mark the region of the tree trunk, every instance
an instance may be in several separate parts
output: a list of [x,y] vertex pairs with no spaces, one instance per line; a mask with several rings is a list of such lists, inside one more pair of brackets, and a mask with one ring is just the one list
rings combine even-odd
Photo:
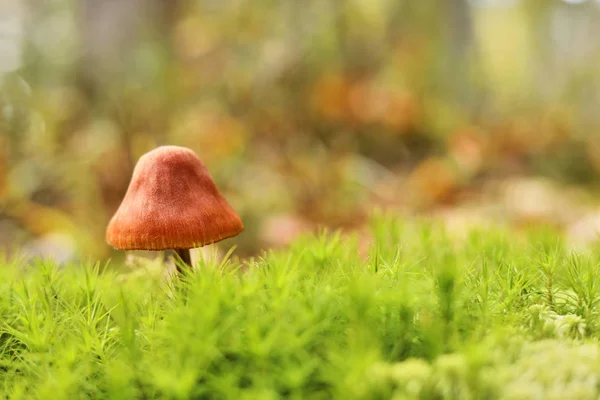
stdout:
[[108,86],[118,85],[124,74],[128,63],[135,49],[143,40],[148,39],[160,41],[165,40],[166,44],[165,49],[170,47],[170,31],[178,13],[181,2],[176,0],[82,0],[79,7],[80,18],[81,50],[80,76],[82,83],[88,94],[94,96],[100,90],[105,91]]
[[15,0],[10,1],[4,1],[0,2],[0,54],[3,54],[0,58],[0,78],[6,73],[14,70],[20,67],[22,62],[22,51],[24,39],[25,11],[26,11],[24,1]]
[[442,41],[446,51],[444,74],[449,79],[445,80],[450,84],[448,88],[456,99],[465,105],[473,103],[473,88],[470,81],[470,76],[473,59],[474,41],[473,27],[470,9],[466,0],[444,0],[445,12],[442,18],[446,20],[444,25],[446,29],[441,32],[446,39]]

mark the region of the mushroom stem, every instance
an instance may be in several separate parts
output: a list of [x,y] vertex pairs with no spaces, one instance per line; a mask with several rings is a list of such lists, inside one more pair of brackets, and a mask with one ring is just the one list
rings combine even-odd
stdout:
[[[190,250],[188,249],[174,249],[175,252],[181,260],[186,267],[190,269],[192,268],[191,257]],[[182,274],[183,272],[180,265],[176,262],[176,267],[179,274]]]

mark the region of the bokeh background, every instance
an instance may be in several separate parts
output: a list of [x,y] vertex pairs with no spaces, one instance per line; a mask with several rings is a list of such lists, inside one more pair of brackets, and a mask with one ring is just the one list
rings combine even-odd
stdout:
[[566,233],[574,245],[591,243],[599,229],[600,133],[600,1],[590,0],[103,0],[0,0],[0,248],[59,259],[121,257],[104,243],[105,226],[124,195],[138,156],[162,144],[189,146],[204,160],[220,189],[244,219],[247,232],[220,245],[224,248],[235,245],[240,256],[257,254],[261,249],[284,246],[298,234],[323,226],[362,231],[372,210],[385,209],[411,216],[427,215],[444,221],[459,234],[467,226],[493,222],[513,226],[548,225]]

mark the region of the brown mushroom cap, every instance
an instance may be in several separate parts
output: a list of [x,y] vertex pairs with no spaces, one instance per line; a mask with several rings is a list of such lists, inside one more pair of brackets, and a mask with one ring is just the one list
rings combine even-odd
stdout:
[[162,146],[142,156],[136,166],[127,192],[119,208],[109,223],[106,234],[106,241],[115,248],[123,250],[149,250],[188,249],[211,244],[237,235],[244,230],[242,221],[218,190],[213,180],[201,160],[190,149],[176,146]]

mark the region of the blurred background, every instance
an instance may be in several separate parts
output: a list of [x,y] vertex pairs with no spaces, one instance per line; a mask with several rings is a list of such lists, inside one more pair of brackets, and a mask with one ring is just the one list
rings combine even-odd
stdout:
[[225,249],[235,243],[239,256],[253,255],[265,248],[284,246],[298,234],[322,226],[362,231],[372,210],[385,209],[411,216],[426,215],[441,219],[459,234],[465,227],[492,222],[518,227],[542,224],[557,228],[578,245],[594,241],[600,228],[599,198],[600,159],[600,0],[211,0],[0,0],[0,247],[59,259],[123,257],[106,246],[104,235],[107,222],[121,202],[138,156],[162,144],[189,146],[204,160],[221,191],[243,218],[247,232],[220,245]]

